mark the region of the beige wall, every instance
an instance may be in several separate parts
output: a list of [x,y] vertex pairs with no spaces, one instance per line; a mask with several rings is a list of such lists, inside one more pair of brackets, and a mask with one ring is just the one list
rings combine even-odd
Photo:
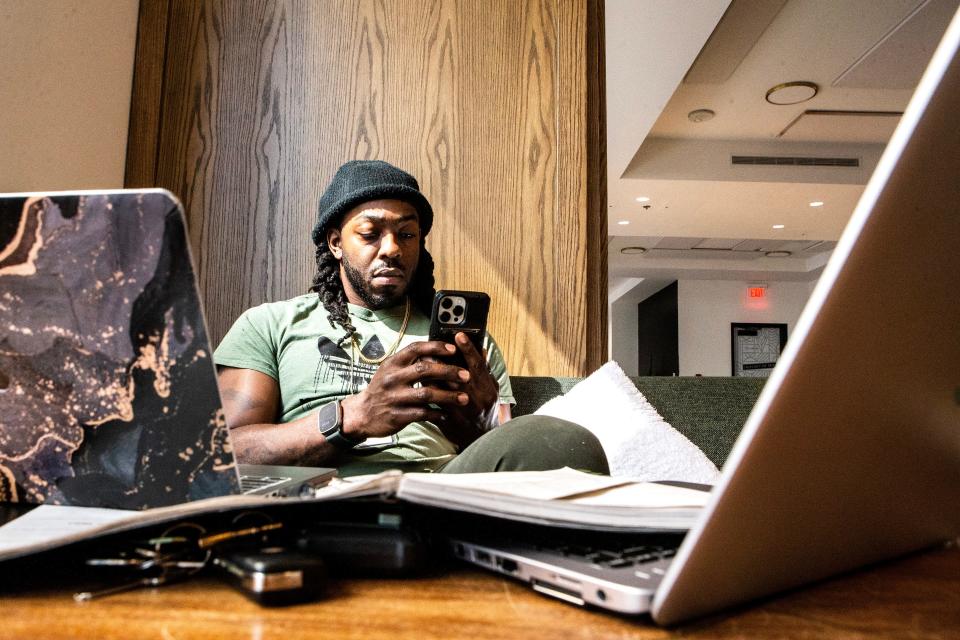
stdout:
[[166,43],[140,39],[127,182],[131,186],[165,186],[181,196],[185,204],[211,336],[216,343],[239,314],[250,306],[304,293],[316,268],[309,236],[319,195],[341,162],[356,158],[379,158],[394,162],[416,175],[438,214],[427,246],[436,258],[438,287],[486,290],[492,297],[491,330],[503,348],[513,374],[584,375],[606,359],[605,167],[603,163],[602,4],[599,0],[436,0],[261,2],[169,0],[169,13],[145,5],[141,34],[169,33]]
[[794,326],[809,298],[815,282],[770,281],[765,297],[758,299],[748,297],[749,282],[714,280],[680,280],[678,290],[678,330],[680,375],[730,376],[732,372],[731,351],[731,323],[780,323],[788,325],[788,341],[792,335]]
[[2,0],[0,8],[0,192],[122,187],[123,182],[138,9],[138,0]]

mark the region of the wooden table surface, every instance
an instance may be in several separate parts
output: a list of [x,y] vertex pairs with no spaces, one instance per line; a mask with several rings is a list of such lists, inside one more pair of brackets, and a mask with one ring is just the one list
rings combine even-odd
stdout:
[[[0,593],[0,638],[115,638],[296,640],[302,638],[374,639],[491,638],[555,639],[560,638],[846,638],[960,638],[960,550],[954,545],[897,560],[673,629],[658,629],[648,617],[628,618],[582,609],[539,595],[516,582],[460,565],[443,576],[393,580],[367,579],[335,582],[327,598],[313,603],[274,609],[257,606],[215,579],[206,577],[157,589],[132,591],[84,603],[73,602],[70,589]],[[5,575],[7,585],[17,577]]]

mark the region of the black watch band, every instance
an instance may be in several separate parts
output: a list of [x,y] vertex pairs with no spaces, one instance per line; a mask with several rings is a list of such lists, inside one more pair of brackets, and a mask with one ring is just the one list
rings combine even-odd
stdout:
[[343,422],[343,414],[341,400],[336,400],[323,406],[318,412],[318,427],[320,432],[324,437],[326,441],[339,450],[349,450],[362,443],[364,440],[356,440],[345,435],[342,430]]

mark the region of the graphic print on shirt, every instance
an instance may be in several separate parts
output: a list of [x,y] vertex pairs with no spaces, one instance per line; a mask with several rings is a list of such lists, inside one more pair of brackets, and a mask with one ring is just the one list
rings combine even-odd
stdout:
[[[359,359],[354,363],[350,349],[351,345],[348,342],[346,350],[327,337],[321,336],[318,340],[317,345],[320,356],[314,378],[314,387],[318,392],[321,387],[340,381],[341,388],[338,394],[343,396],[353,394],[365,388],[369,383],[377,369],[378,365],[366,363]],[[377,336],[373,336],[361,349],[362,354],[369,359],[377,359],[383,356],[385,351]]]

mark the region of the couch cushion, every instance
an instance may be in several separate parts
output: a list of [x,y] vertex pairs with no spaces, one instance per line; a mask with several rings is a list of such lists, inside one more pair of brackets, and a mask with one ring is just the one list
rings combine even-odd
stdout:
[[[766,379],[741,377],[631,377],[633,382],[666,421],[697,445],[713,463],[720,467],[726,459],[764,384]],[[549,399],[565,393],[581,379],[572,378],[525,376],[511,376],[511,383],[517,403],[513,409],[514,417],[531,413]]]

